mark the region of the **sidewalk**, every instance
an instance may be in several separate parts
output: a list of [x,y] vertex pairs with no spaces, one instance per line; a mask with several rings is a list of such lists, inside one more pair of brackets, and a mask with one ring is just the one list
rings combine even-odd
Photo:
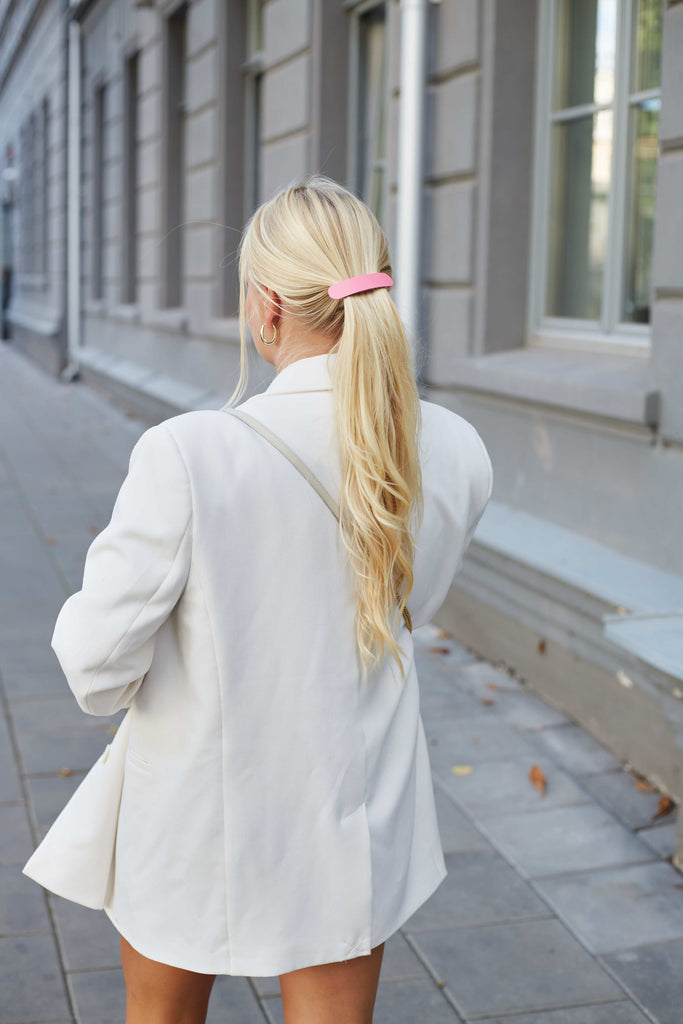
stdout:
[[[683,1024],[683,875],[671,866],[677,812],[653,821],[660,794],[637,788],[635,777],[581,727],[531,693],[522,681],[427,627],[416,632],[425,730],[429,744],[448,875],[431,899],[386,944],[374,1024],[450,1024],[483,1021],[492,1024]],[[0,1024],[124,1024],[125,996],[117,932],[102,911],[93,911],[51,895],[21,874],[21,866],[108,741],[113,720],[83,715],[71,694],[49,644],[54,622],[65,597],[80,586],[87,545],[108,521],[134,442],[147,425],[128,417],[82,383],[65,384],[52,380],[0,341],[0,696]],[[283,1024],[278,978],[218,977],[211,997],[208,1024]],[[532,783],[529,772],[535,764],[546,779],[545,793]]]

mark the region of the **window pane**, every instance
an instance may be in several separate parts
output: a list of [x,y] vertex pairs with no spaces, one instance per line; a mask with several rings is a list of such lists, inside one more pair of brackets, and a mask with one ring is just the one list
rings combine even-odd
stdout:
[[556,18],[553,57],[553,109],[558,110],[589,103],[608,103],[612,101],[614,92],[617,5],[616,0],[558,0],[555,8]]
[[595,320],[600,318],[602,285],[608,225],[608,201],[612,144],[612,111],[602,111],[592,116],[554,125],[552,129],[551,182],[546,315]]
[[624,296],[622,319],[629,322],[650,323],[650,291],[658,147],[658,137],[660,98],[643,101],[629,111],[629,150],[631,157],[629,172],[627,218],[627,231],[624,272]]
[[359,181],[358,192],[381,222],[382,217],[383,183],[385,160],[386,91],[386,29],[384,4],[380,4],[360,17],[360,53],[358,171]]
[[660,80],[662,30],[662,0],[634,0],[634,31],[632,77],[632,90],[637,92],[648,89],[659,88]]

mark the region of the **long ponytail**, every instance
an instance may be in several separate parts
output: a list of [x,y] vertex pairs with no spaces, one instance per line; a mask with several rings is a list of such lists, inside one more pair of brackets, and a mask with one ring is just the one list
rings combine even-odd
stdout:
[[240,255],[241,376],[230,402],[234,403],[246,388],[247,353],[244,308],[247,264],[251,284],[260,290],[273,289],[291,314],[301,317],[303,327],[329,334],[331,352],[337,352],[333,386],[341,459],[340,528],[355,576],[357,592],[356,637],[363,678],[389,652],[404,673],[397,633],[403,617],[410,623],[406,603],[413,585],[414,537],[423,515],[421,468],[418,455],[421,414],[410,349],[396,306],[386,288],[334,300],[326,292],[332,282],[360,274],[391,270],[386,237],[371,211],[353,194],[328,178],[318,175],[283,190],[256,210],[243,233]]

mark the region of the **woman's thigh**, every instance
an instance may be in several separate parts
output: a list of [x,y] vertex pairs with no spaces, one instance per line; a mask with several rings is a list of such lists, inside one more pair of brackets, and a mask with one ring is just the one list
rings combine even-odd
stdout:
[[138,952],[121,936],[121,957],[126,988],[126,1024],[205,1024],[211,990],[215,980],[215,975],[202,974],[170,966],[147,958]]
[[285,1024],[371,1024],[380,973],[384,947],[382,942],[372,950],[370,954],[339,962],[308,967],[279,975]]

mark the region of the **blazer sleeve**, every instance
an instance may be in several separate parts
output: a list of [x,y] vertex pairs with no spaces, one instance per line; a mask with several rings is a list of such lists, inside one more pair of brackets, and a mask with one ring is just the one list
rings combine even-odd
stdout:
[[434,435],[438,440],[430,454],[431,501],[417,543],[414,583],[408,602],[414,629],[430,622],[443,603],[457,573],[463,565],[465,555],[492,493],[493,471],[491,460],[483,441],[473,425],[460,417],[456,419],[446,410],[439,410]]
[[190,484],[185,465],[172,434],[162,423],[145,430],[131,452],[128,472],[116,499],[109,523],[91,543],[86,556],[81,590],[71,595],[59,611],[51,643],[80,708],[91,715],[109,715],[129,706],[152,662],[158,630],[179,599],[187,579],[191,556],[192,501]]
[[493,485],[493,472],[492,463],[488,452],[480,435],[473,426],[469,424],[476,445],[479,450],[481,458],[479,471],[473,478],[470,500],[469,515],[460,559],[458,565],[458,570],[462,564],[466,552],[472,539],[473,535],[491,497]]

